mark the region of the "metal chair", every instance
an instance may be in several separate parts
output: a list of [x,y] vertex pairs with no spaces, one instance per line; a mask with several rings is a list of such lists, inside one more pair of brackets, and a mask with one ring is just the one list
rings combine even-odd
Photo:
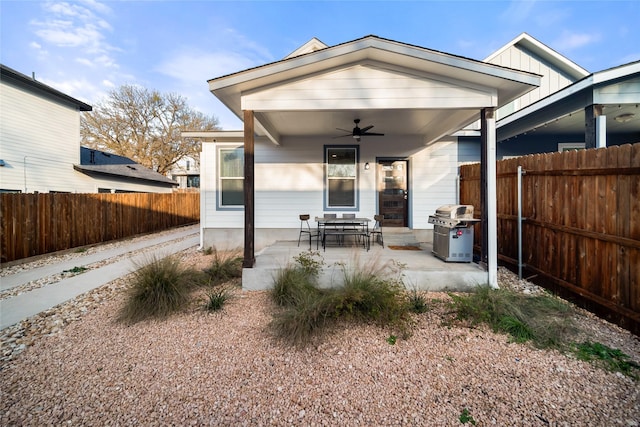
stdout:
[[309,223],[310,215],[308,214],[299,214],[300,224],[300,231],[299,233],[298,248],[303,234],[307,234],[309,237],[309,250],[311,250],[311,246],[312,240],[315,237],[317,245],[317,250],[319,246],[320,234],[319,230],[312,230]]
[[[356,214],[350,213],[343,213],[342,216],[343,219],[352,219],[356,218]],[[357,226],[355,225],[348,225],[350,226],[345,225],[344,227],[343,225],[343,231],[346,230],[357,230]],[[355,235],[356,243],[359,243],[359,236]],[[342,238],[342,242],[340,243],[344,244],[344,236]]]
[[375,237],[378,243],[384,248],[384,242],[383,238],[382,227],[384,216],[382,215],[374,215],[374,218],[375,222],[374,226],[369,232],[369,238],[373,235],[377,236]]

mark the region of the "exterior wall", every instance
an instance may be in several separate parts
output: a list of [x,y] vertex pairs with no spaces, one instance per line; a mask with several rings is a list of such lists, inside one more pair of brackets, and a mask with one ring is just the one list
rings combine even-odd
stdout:
[[4,190],[15,190],[25,192],[94,192],[95,186],[90,178],[74,170],[72,165],[80,163],[80,113],[77,109],[25,91],[4,81],[0,81],[0,95],[2,110],[0,117],[0,158],[5,162],[5,166],[0,168],[0,188]]
[[[324,211],[324,145],[341,145],[333,139],[318,138],[285,138],[280,147],[268,142],[256,141],[255,156],[255,204],[256,250],[279,240],[297,240],[300,223],[297,215],[307,213],[313,217],[322,215]],[[359,208],[355,210],[345,210],[337,213],[347,212],[370,218],[377,212],[376,176],[375,167],[365,170],[364,163],[375,165],[377,158],[407,158],[409,162],[409,227],[415,230],[426,230],[432,228],[427,219],[439,205],[456,202],[458,163],[457,139],[453,138],[426,147],[419,137],[398,138],[392,141],[387,137],[378,141],[373,138],[364,138],[359,145]],[[203,143],[201,158],[201,224],[204,247],[243,247],[244,210],[240,209],[224,210],[217,207],[216,181],[217,173],[217,147],[224,144],[219,137],[217,143]]]
[[470,84],[462,85],[456,81],[446,81],[445,77],[439,76],[438,80],[414,76],[405,72],[388,70],[388,64],[384,70],[372,65],[358,65],[345,69],[311,76],[305,79],[244,95],[242,99],[242,108],[253,110],[305,110],[375,108],[475,108],[495,104],[496,91],[482,87],[474,87]]
[[513,102],[498,110],[498,119],[527,106],[575,82],[575,80],[559,70],[551,64],[527,50],[517,45],[510,47],[495,57],[488,61],[490,63],[511,68],[534,73],[542,75],[541,86],[533,90],[524,95]]

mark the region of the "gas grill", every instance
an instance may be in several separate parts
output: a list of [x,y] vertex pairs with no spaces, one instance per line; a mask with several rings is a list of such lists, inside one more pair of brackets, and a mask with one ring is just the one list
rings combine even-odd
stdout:
[[444,205],[437,208],[435,215],[429,216],[428,222],[434,225],[433,244],[433,254],[439,258],[447,262],[471,262],[473,259],[473,248],[474,232],[473,223],[481,220],[473,218],[473,213],[474,209],[472,205]]

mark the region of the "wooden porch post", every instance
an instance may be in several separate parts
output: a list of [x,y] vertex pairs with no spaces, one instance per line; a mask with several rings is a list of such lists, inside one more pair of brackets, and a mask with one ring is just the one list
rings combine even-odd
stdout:
[[496,139],[495,108],[486,108],[481,110],[481,189],[482,211],[482,248],[481,252],[488,274],[488,285],[497,289],[497,208],[496,185]]
[[593,104],[585,107],[585,148],[598,148],[607,146],[606,139],[606,116],[602,116],[603,110],[602,105]]
[[243,268],[253,268],[255,264],[255,254],[254,250],[255,232],[254,226],[255,222],[254,201],[254,152],[255,148],[254,133],[254,114],[253,110],[244,110],[244,212],[245,216],[244,227],[244,253]]

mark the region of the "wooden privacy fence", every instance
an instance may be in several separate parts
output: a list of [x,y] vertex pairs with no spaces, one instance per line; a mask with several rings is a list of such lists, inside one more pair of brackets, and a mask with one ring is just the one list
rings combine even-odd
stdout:
[[161,231],[174,227],[198,222],[200,210],[199,193],[161,193],[79,194],[48,193],[44,194],[5,194],[0,194],[1,258],[2,263],[31,256],[153,232]]
[[[517,211],[517,166],[521,166],[525,173],[522,178],[522,258],[525,270],[564,295],[575,296],[589,308],[598,311],[636,333],[640,333],[640,144],[526,156],[497,162],[497,183],[498,243],[499,261],[518,266]],[[480,188],[480,164],[461,166],[460,195],[461,203],[474,205],[477,217],[481,213]],[[481,242],[481,227],[476,225],[476,246]]]

